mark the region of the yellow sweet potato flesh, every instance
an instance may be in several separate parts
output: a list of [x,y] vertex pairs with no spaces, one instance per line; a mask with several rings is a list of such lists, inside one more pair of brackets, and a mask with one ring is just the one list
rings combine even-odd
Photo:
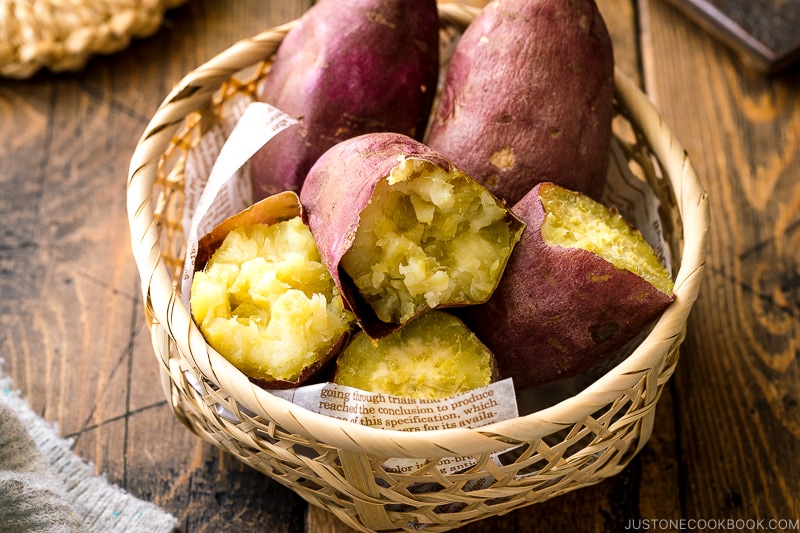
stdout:
[[297,381],[303,372],[325,356],[344,333],[350,329],[351,314],[346,310],[327,269],[322,262],[310,232],[298,216],[287,221],[272,225],[259,224],[238,228],[230,232],[203,270],[196,272],[192,285],[190,304],[193,315],[208,343],[233,364],[250,377],[268,380]]
[[461,321],[445,312],[433,310],[412,321],[402,328],[375,342],[362,332],[358,333],[337,359],[336,383],[374,392],[414,398],[429,399],[443,398],[490,384],[495,374],[495,366],[492,354],[466,327]]
[[541,228],[542,239],[549,245],[570,248],[582,248],[598,255],[619,269],[625,269],[645,279],[665,294],[672,295],[673,282],[669,273],[659,260],[653,248],[642,238],[641,234],[630,226],[616,210],[610,210],[587,196],[578,194],[558,186],[544,185],[540,188],[539,196],[547,212]]
[[453,302],[471,303],[483,301],[489,297],[502,273],[507,258],[518,236],[506,221],[506,209],[485,189],[458,172],[452,174],[424,160],[406,159],[394,169],[388,177],[377,184],[369,205],[362,210],[353,245],[342,258],[341,265],[383,322],[403,324],[422,310]]

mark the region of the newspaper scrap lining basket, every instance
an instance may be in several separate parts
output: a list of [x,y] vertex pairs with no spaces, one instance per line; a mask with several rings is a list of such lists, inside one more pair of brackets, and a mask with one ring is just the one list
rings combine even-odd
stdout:
[[[269,59],[294,21],[241,41],[183,78],[158,109],[141,138],[131,160],[128,187],[128,209],[134,255],[141,277],[146,313],[160,370],[162,388],[178,419],[193,432],[288,487],[313,504],[329,510],[349,526],[361,531],[446,531],[489,516],[501,514],[601,480],[619,472],[644,445],[652,432],[655,406],[663,387],[674,372],[689,313],[698,293],[704,267],[709,216],[708,202],[686,153],[661,120],[646,96],[621,72],[615,73],[617,109],[614,132],[634,172],[649,182],[662,203],[662,221],[674,261],[676,300],[628,357],[579,393],[537,412],[473,429],[462,428],[419,432],[403,432],[366,427],[313,413],[258,388],[207,344],[177,294],[185,250],[181,222],[183,172],[187,154],[216,119],[225,101],[235,94],[254,94],[257,82],[268,73]],[[442,35],[463,31],[478,12],[476,8],[450,3],[439,5]],[[390,472],[381,467],[388,458],[428,458],[425,466],[411,473]],[[444,474],[435,466],[441,458],[472,456],[477,464],[455,474]]]

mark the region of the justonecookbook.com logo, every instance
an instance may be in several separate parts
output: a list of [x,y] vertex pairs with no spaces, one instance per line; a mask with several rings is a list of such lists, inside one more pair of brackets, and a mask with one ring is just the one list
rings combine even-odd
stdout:
[[721,531],[755,531],[760,530],[771,531],[797,531],[800,527],[800,519],[736,519],[732,518],[710,519],[644,519],[629,519],[625,525],[625,530],[630,531],[659,530]]

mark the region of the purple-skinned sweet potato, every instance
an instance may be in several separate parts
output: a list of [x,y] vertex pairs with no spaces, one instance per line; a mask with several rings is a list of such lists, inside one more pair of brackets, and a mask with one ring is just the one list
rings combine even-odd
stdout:
[[287,190],[298,192],[309,169],[320,155],[334,144],[351,137],[371,132],[392,131],[420,139],[425,133],[436,88],[439,65],[439,27],[436,0],[321,0],[308,10],[285,37],[276,54],[269,73],[258,92],[259,99],[276,107],[299,120],[299,124],[279,134],[253,157],[251,162],[254,200]]
[[453,161],[510,205],[514,205],[537,183],[546,181],[599,198],[604,186],[608,167],[611,132],[614,63],[612,45],[606,26],[593,0],[498,0],[488,4],[472,22],[458,42],[448,69],[439,105],[435,111],[427,144]]
[[518,389],[539,385],[580,374],[618,350],[655,320],[673,300],[672,279],[652,248],[614,209],[610,209],[584,195],[544,182],[534,187],[511,211],[526,223],[526,228],[509,261],[502,281],[489,301],[484,304],[458,310],[459,315],[495,355],[502,377],[512,377]]
[[383,337],[418,315],[430,309],[479,303],[487,300],[499,282],[510,254],[524,227],[495,196],[439,154],[417,141],[401,134],[377,133],[363,135],[337,144],[320,157],[309,173],[299,196],[321,255],[346,302],[364,331],[372,338]]

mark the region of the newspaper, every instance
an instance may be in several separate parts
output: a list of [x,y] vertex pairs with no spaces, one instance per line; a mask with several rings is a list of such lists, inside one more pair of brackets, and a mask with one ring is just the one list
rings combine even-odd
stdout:
[[[459,428],[474,428],[491,423],[518,417],[518,412],[512,380],[510,378],[444,399],[419,399],[367,392],[356,388],[330,383],[317,384],[286,390],[269,391],[309,410],[335,418],[370,427],[400,431],[430,431]],[[427,465],[428,458],[390,458],[382,466],[386,472],[409,474]],[[476,464],[474,457],[445,457],[438,460],[436,467],[445,474],[455,473]]]
[[250,179],[246,164],[256,152],[275,136],[299,122],[271,105],[258,101],[232,107],[228,119],[217,124],[204,134],[197,147],[188,154],[185,172],[185,198],[183,221],[187,244],[182,278],[181,293],[182,302],[188,307],[199,239],[228,217],[252,205]]

